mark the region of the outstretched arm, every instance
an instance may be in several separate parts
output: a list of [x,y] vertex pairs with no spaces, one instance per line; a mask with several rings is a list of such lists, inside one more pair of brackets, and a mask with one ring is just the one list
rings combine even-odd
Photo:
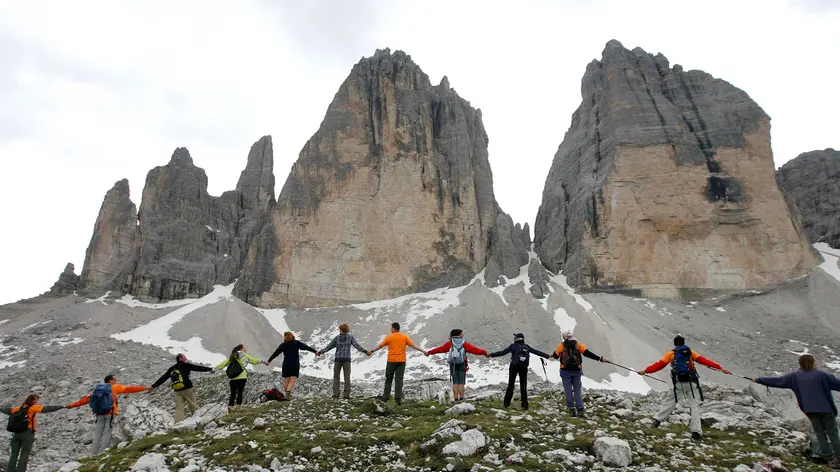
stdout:
[[582,355],[593,360],[601,362],[604,362],[604,358],[595,354],[591,351],[589,349],[585,349]]
[[427,351],[416,345],[412,342],[410,344],[409,342],[409,347],[420,352],[424,354],[426,354]]
[[170,376],[171,368],[165,372],[159,379],[152,384],[152,388],[156,388],[163,384]]
[[309,351],[316,354],[317,356],[318,352],[318,351],[304,343],[300,341],[297,341],[298,343],[299,348]]
[[509,354],[511,351],[511,346],[508,346],[508,347],[501,351],[492,352],[490,355],[491,358],[500,357]]
[[69,409],[75,408],[88,404],[90,400],[90,395],[88,395],[75,402],[65,406]]
[[203,372],[211,372],[213,369],[210,367],[192,364],[190,363],[191,364],[187,364],[192,371]]
[[824,372],[826,380],[830,389],[836,391],[840,391],[840,379],[829,373],[825,372]]
[[267,364],[271,363],[274,359],[278,357],[283,351],[283,344],[280,344],[268,359]]
[[[367,353],[367,351],[361,347],[355,338],[356,337],[351,337],[351,345],[360,352]],[[326,351],[322,351],[322,353],[324,352]]]
[[543,358],[547,359],[551,357],[551,356],[543,352],[528,345],[527,344],[527,349],[532,353]]
[[41,409],[41,413],[49,413],[61,410],[62,409],[67,408],[64,406],[44,406],[42,410]]
[[755,379],[755,382],[768,387],[791,389],[793,388],[794,373],[790,373],[785,375],[781,377],[764,377]]
[[[328,346],[318,352],[317,354],[323,354],[337,347],[337,344],[338,336],[337,336],[333,338],[333,339],[329,344]],[[351,342],[354,346],[358,346],[357,342],[356,344],[354,338],[351,338]],[[362,349],[357,347],[357,349]]]

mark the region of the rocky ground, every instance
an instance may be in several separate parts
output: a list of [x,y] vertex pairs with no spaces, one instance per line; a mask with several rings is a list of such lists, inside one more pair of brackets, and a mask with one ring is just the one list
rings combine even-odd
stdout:
[[[802,453],[808,443],[805,433],[791,429],[773,409],[767,407],[748,391],[722,386],[707,386],[703,419],[706,434],[701,442],[692,441],[686,427],[688,412],[678,409],[667,423],[656,429],[649,418],[667,393],[643,396],[611,392],[591,392],[586,399],[588,419],[569,418],[556,390],[547,390],[532,398],[530,411],[502,408],[499,389],[485,389],[470,396],[467,403],[453,407],[447,402],[412,400],[398,406],[364,398],[336,401],[320,397],[253,405],[224,415],[224,406],[209,404],[194,420],[158,431],[143,439],[118,445],[98,456],[63,465],[62,471],[229,471],[377,471],[382,470],[445,471],[598,471],[618,469],[651,472],[678,471],[759,471],[762,463],[768,470],[811,471],[830,470],[811,463]],[[305,397],[317,389],[308,388],[300,393]]]

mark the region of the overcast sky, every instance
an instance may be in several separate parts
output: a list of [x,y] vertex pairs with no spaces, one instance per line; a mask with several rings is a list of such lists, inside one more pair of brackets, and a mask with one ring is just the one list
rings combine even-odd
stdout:
[[772,117],[772,141],[777,166],[805,151],[840,146],[837,113],[840,108],[838,52],[840,48],[840,0],[712,1],[698,2],[600,0],[592,1],[479,1],[429,0],[414,2],[366,0],[247,1],[31,2],[0,0],[0,262],[0,304],[47,291],[67,262],[74,262],[79,273],[103,195],[118,179],[129,178],[133,200],[138,206],[145,175],[152,167],[166,164],[176,146],[188,147],[197,165],[207,170],[211,195],[234,188],[251,144],[265,133],[273,136],[278,193],[302,145],[316,131],[330,101],[355,62],[379,48],[403,49],[437,82],[446,74],[459,94],[484,112],[497,200],[519,222],[534,222],[549,165],[580,101],[580,79],[588,62],[599,57],[608,39],[617,39],[629,48],[639,46],[652,53],[661,52],[674,64],[711,73],[745,90]]

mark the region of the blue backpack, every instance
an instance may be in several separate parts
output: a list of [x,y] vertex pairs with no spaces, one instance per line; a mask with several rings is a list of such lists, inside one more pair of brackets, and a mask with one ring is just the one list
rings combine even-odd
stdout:
[[114,408],[114,400],[111,385],[107,384],[101,384],[96,386],[90,397],[89,404],[94,414],[99,415],[104,415],[111,414]]
[[698,382],[698,376],[691,356],[692,350],[687,346],[679,346],[673,350],[674,354],[674,359],[672,365],[672,379],[676,382]]

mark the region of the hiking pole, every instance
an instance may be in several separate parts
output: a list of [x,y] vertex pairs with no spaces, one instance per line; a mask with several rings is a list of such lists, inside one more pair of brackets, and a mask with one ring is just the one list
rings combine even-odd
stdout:
[[546,363],[545,359],[541,358],[540,357],[541,364],[544,371],[545,377],[546,377],[546,381],[549,382],[549,381],[546,369]]
[[751,377],[749,377],[737,374],[730,372],[727,374],[722,371],[722,370],[710,367],[709,366],[710,370],[711,370],[726,374],[727,375],[732,375],[746,380],[753,381],[755,380]]
[[[610,364],[623,369],[633,372],[637,372],[637,370],[618,364],[608,360],[605,360],[606,363]],[[662,383],[667,383],[667,382],[647,374],[642,375],[644,376]]]

